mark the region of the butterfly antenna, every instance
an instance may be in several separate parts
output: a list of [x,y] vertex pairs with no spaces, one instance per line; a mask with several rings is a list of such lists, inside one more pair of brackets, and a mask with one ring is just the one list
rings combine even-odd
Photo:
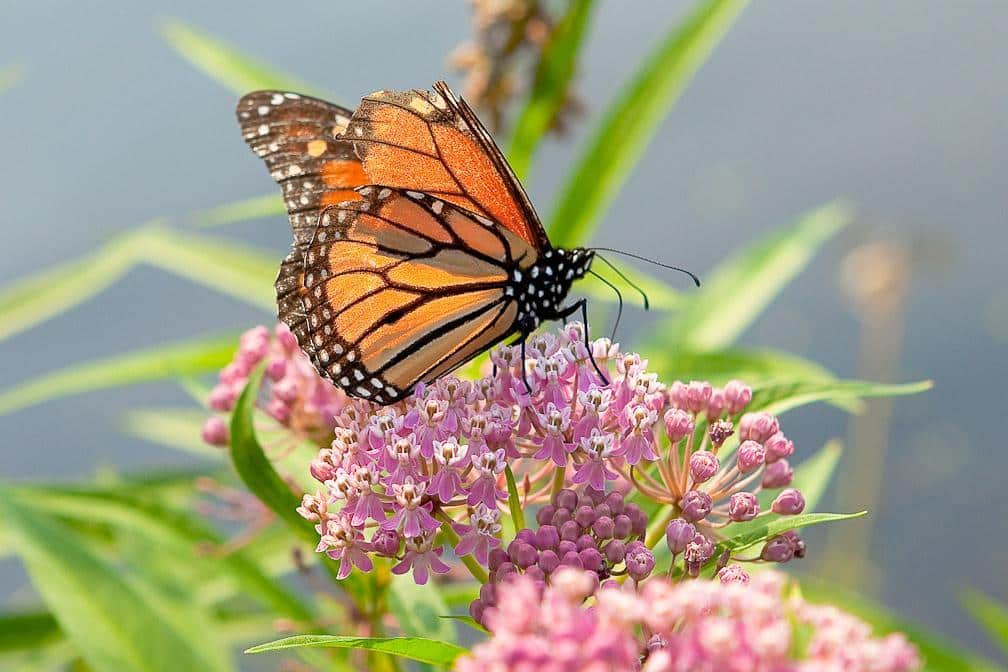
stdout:
[[602,283],[606,285],[614,291],[617,297],[618,303],[618,307],[616,319],[612,329],[610,340],[615,342],[615,337],[623,309],[623,298],[621,293],[618,288],[596,272],[589,269],[589,273],[599,279]]
[[596,251],[603,251],[615,253],[640,260],[667,269],[681,272],[687,275],[693,280],[697,287],[701,287],[701,281],[695,274],[683,268],[662,263],[643,256],[612,248],[599,247],[595,248],[587,248]]
[[649,298],[643,290],[637,285],[631,281],[628,277],[609,261],[600,255],[594,255],[611,269],[625,282],[636,290],[642,296],[644,309],[649,311],[650,305]]

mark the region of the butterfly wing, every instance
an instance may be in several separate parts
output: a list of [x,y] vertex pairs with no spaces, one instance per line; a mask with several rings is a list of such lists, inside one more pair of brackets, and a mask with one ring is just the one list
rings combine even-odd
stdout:
[[360,198],[353,188],[373,182],[367,178],[352,145],[343,137],[353,112],[327,102],[295,93],[274,91],[258,91],[240,98],[236,112],[244,139],[258,156],[264,159],[273,179],[281,185],[285,203],[296,241],[303,242],[311,238],[321,209],[344,200]]
[[437,82],[433,92],[419,91],[396,92],[380,91],[365,97],[351,120],[345,136],[353,142],[368,174],[374,184],[427,193],[470,211],[490,218],[540,251],[550,249],[549,240],[524,190],[489,133],[466,102],[456,97],[444,82]]
[[313,238],[298,245],[283,264],[276,284],[280,318],[288,324],[320,373],[353,395],[388,404],[407,396],[418,382],[437,379],[513,333],[519,309],[508,284],[515,269],[526,269],[537,260],[537,251],[510,229],[478,213],[469,212],[437,196],[380,186],[358,188],[361,198],[324,209]]

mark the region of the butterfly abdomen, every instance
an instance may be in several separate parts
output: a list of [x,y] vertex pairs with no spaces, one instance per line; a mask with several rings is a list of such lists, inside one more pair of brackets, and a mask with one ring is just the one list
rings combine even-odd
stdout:
[[554,248],[544,252],[531,266],[523,269],[515,269],[512,273],[509,285],[505,289],[506,295],[515,297],[519,307],[519,313],[516,322],[517,329],[523,333],[531,333],[541,322],[556,319],[561,315],[561,305],[567,296],[573,282],[586,274],[594,257],[594,252],[581,248],[568,249]]

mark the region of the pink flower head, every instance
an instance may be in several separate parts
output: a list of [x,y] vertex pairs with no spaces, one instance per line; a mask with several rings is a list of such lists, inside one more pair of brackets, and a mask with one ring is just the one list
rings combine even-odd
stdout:
[[548,402],[544,413],[537,413],[540,422],[546,434],[539,440],[540,448],[534,456],[535,459],[551,459],[558,467],[566,464],[568,454],[574,451],[574,447],[567,438],[571,423],[571,410],[568,406],[558,407],[553,402]]
[[470,514],[470,525],[455,523],[452,528],[461,536],[455,548],[456,555],[460,557],[471,554],[481,564],[485,566],[488,562],[488,555],[491,550],[500,546],[500,541],[495,535],[502,529],[499,523],[500,511],[496,508],[490,509],[481,502],[474,507]]
[[606,481],[616,479],[619,475],[607,467],[606,461],[614,452],[613,442],[614,438],[612,434],[601,432],[597,429],[593,429],[590,436],[580,439],[580,452],[585,458],[576,468],[573,480],[575,484],[587,483],[592,488],[599,491],[604,490]]
[[618,450],[615,454],[625,459],[630,465],[637,465],[642,459],[650,461],[658,460],[658,456],[654,449],[654,439],[653,426],[657,420],[657,413],[652,409],[642,404],[628,406],[624,413],[624,423],[628,428],[628,432],[624,437]]
[[367,553],[370,548],[368,543],[364,541],[363,536],[344,516],[328,519],[324,524],[323,531],[316,551],[326,553],[330,558],[340,561],[337,578],[343,579],[349,576],[353,566],[357,566],[361,570],[366,572],[371,570],[373,565]]
[[503,449],[492,452],[486,452],[480,455],[471,456],[472,465],[479,474],[475,481],[471,484],[467,501],[471,505],[482,503],[488,508],[496,508],[498,500],[503,500],[507,498],[507,493],[497,488],[498,475],[502,473],[506,465],[505,457]]
[[392,488],[397,508],[393,516],[382,523],[382,528],[400,531],[405,537],[419,537],[425,532],[433,532],[441,526],[431,515],[432,505],[428,502],[424,504],[423,499],[426,492],[426,485],[422,482],[416,482],[408,476],[402,484],[394,484]]
[[463,494],[464,490],[460,469],[467,463],[468,446],[459,444],[455,437],[451,437],[445,441],[434,441],[434,459],[438,466],[438,471],[431,479],[428,486],[428,491],[437,496],[442,503],[448,503],[458,494]]
[[435,535],[431,533],[422,536],[407,537],[405,541],[405,553],[403,559],[390,570],[395,574],[404,574],[412,569],[414,581],[421,586],[427,583],[430,572],[439,573],[447,573],[451,568],[440,559],[444,548],[434,546]]

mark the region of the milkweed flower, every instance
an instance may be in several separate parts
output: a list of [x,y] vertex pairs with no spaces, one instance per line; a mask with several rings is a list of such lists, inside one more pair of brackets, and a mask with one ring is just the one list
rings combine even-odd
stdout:
[[731,672],[821,672],[827,669],[850,672],[913,672],[922,666],[917,650],[899,633],[876,638],[868,624],[833,607],[811,604],[798,597],[785,597],[784,576],[770,571],[750,577],[735,565],[722,569],[719,581],[674,583],[655,577],[636,589],[611,585],[596,589],[595,575],[570,568],[559,569],[549,585],[526,576],[512,576],[504,583],[492,587],[494,602],[482,615],[491,637],[455,663],[456,672],[494,672],[511,669],[556,672],[571,670],[639,670],[643,672],[706,672],[712,670]]

